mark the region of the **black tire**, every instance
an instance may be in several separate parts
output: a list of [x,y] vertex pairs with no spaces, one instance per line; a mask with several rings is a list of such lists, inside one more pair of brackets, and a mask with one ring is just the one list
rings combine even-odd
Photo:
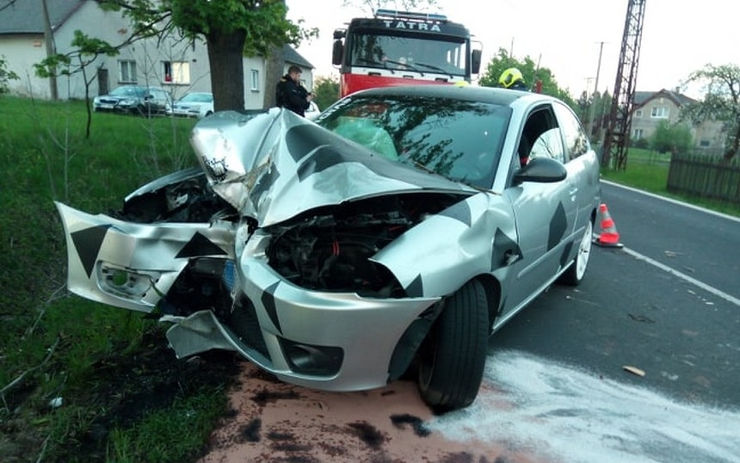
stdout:
[[437,413],[441,413],[465,407],[471,404],[477,395],[482,379],[485,364],[488,334],[488,307],[485,290],[480,282],[474,280],[467,283],[446,300],[445,308],[436,321],[419,352],[418,385],[422,399]]
[[593,223],[589,221],[578,245],[578,251],[571,264],[568,268],[557,281],[561,283],[572,286],[578,286],[584,278],[590,259],[592,245]]

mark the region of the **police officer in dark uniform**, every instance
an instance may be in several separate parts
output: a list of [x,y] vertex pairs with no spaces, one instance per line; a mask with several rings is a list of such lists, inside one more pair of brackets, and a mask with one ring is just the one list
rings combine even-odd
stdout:
[[309,106],[313,96],[301,85],[300,78],[302,71],[299,67],[294,65],[289,67],[287,74],[281,78],[276,87],[276,96],[277,106],[286,108],[301,116],[305,116],[305,111]]

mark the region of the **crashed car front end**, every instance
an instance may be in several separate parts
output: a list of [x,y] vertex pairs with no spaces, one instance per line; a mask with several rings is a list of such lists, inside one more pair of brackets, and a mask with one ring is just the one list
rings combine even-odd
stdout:
[[[191,169],[159,179],[130,194],[118,216],[91,215],[58,203],[67,236],[70,291],[87,298],[126,309],[160,313],[163,321],[174,323],[166,335],[179,358],[214,348],[235,350],[287,382],[328,390],[362,390],[383,385],[404,373],[440,311],[445,297],[474,275],[506,271],[500,263],[504,252],[508,252],[516,232],[495,197],[466,186],[385,159],[287,111],[273,110],[259,114],[219,113],[197,124],[191,140],[203,169]],[[493,223],[502,224],[494,240],[488,235]]]

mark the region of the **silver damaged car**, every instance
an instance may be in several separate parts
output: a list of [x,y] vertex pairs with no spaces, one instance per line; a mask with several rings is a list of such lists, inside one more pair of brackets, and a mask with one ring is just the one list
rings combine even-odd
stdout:
[[162,321],[173,323],[166,336],[179,358],[214,348],[234,350],[282,380],[309,387],[340,392],[380,387],[410,371],[417,375],[421,397],[439,412],[464,407],[474,401],[482,379],[488,337],[557,279],[577,285],[586,272],[600,191],[597,159],[576,116],[564,103],[544,95],[500,89],[444,86],[380,88],[350,95],[325,110],[315,123],[278,108],[256,113],[220,112],[197,123],[190,138],[201,167],[177,172],[149,183],[126,197],[121,211],[112,215],[92,215],[58,203],[68,244],[68,289],[82,297],[130,310],[160,313]]

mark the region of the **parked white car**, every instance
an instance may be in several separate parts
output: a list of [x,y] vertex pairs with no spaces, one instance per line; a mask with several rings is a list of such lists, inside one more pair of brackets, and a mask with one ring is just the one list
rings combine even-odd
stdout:
[[213,99],[213,94],[205,92],[192,92],[186,94],[176,102],[173,107],[173,114],[176,116],[193,117],[202,118],[210,115],[214,112]]

